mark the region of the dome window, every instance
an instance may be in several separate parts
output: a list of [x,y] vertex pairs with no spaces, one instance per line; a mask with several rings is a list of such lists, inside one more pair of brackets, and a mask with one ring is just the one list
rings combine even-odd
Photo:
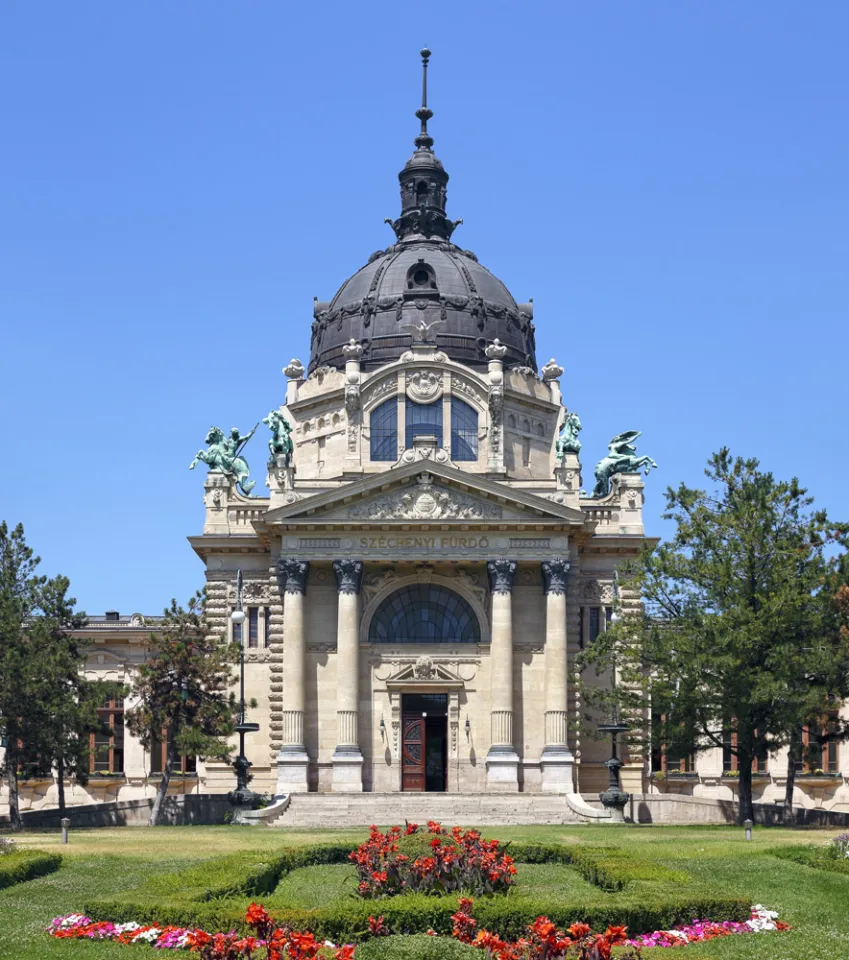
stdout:
[[370,455],[372,461],[388,461],[393,462],[398,459],[397,397],[392,397],[380,405],[372,412],[370,420]]
[[455,461],[464,461],[475,462],[478,457],[478,414],[470,405],[456,397],[452,396],[451,401],[451,459]]
[[436,285],[435,274],[433,268],[423,260],[420,260],[408,270],[407,279],[407,286],[408,290],[436,290]]
[[418,206],[426,205],[429,193],[429,186],[427,182],[421,179],[416,186],[416,201]]

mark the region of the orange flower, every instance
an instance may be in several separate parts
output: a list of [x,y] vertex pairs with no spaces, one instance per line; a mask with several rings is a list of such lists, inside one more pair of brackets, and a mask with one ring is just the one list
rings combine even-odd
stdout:
[[249,926],[260,928],[270,923],[270,918],[268,914],[262,906],[252,902],[246,913],[246,921]]
[[584,923],[578,922],[571,925],[566,931],[575,939],[580,939],[591,933],[591,927]]
[[611,944],[619,944],[624,943],[627,939],[627,927],[623,926],[609,926],[605,932],[605,936]]

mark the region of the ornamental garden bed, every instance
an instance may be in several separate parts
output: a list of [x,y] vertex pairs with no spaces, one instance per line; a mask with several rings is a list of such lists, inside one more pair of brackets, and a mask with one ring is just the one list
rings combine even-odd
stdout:
[[[63,917],[93,901],[137,898],[142,890],[173,898],[198,899],[207,909],[264,903],[276,920],[281,919],[269,903],[273,895],[314,916],[309,905],[328,893],[329,877],[342,872],[334,900],[350,903],[357,874],[345,862],[317,863],[313,884],[303,851],[319,846],[324,860],[328,847],[351,851],[364,836],[355,831],[241,830],[221,826],[72,830],[70,846],[61,847],[57,831],[26,831],[16,843],[64,856],[60,870],[0,890],[0,957],[35,960],[48,956],[70,960],[126,960],[161,955],[161,949],[128,946],[105,937],[47,941],[43,929],[51,917]],[[821,848],[835,831],[774,829],[756,830],[753,842],[747,843],[737,828],[656,827],[636,829],[562,826],[489,828],[486,833],[512,843],[502,845],[517,861],[516,884],[502,899],[516,898],[527,884],[548,901],[637,896],[637,881],[623,876],[623,863],[663,867],[673,875],[686,875],[688,896],[697,888],[768,905],[793,924],[792,932],[756,937],[727,936],[729,924],[692,924],[693,916],[678,928],[681,938],[658,932],[670,927],[643,928],[647,943],[684,942],[684,938],[726,936],[722,942],[685,950],[683,956],[750,959],[780,956],[782,960],[833,960],[844,955],[849,926],[844,907],[849,877],[837,871],[814,869],[775,855],[782,849],[806,841]],[[356,960],[403,957],[407,960],[433,960],[486,954],[446,936],[433,937],[423,933],[391,933],[376,938],[370,930],[357,943]],[[212,875],[210,864],[262,863],[298,854],[291,869],[282,870],[272,890],[250,897],[226,891],[241,887],[246,877]],[[593,865],[605,886],[626,888],[605,890],[587,880],[563,854],[563,847],[596,853]],[[188,931],[141,928],[138,920],[129,919],[125,942],[139,932],[139,942],[177,943]],[[399,898],[369,901],[375,921]],[[476,897],[472,915],[484,927],[484,897]],[[570,886],[564,888],[560,866],[569,867]],[[612,870],[603,870],[602,854],[615,860]],[[261,888],[261,870],[246,879]],[[457,894],[450,894],[451,911],[458,913]],[[162,883],[168,875],[181,875],[177,884]],[[204,928],[211,933],[230,928],[213,924]],[[116,931],[107,916],[100,929]],[[554,926],[565,932],[574,917]],[[550,861],[551,850],[556,850],[562,863]],[[648,949],[644,960],[664,954]],[[624,949],[613,947],[614,959]],[[339,938],[336,945],[355,942]]]
[[[444,831],[435,823],[426,828],[382,834],[374,829],[368,841],[353,853],[350,844],[317,844],[267,855],[258,852],[213,858],[176,873],[154,876],[136,888],[83,904],[84,913],[93,920],[119,924],[134,923],[250,933],[246,915],[251,903],[259,898],[281,927],[310,931],[319,940],[345,944],[367,941],[375,936],[374,920],[380,918],[380,932],[387,935],[435,934],[448,937],[455,931],[459,891],[475,893],[474,914],[475,926],[506,942],[520,939],[541,915],[563,931],[579,922],[594,930],[625,926],[634,935],[690,924],[695,918],[741,923],[750,919],[751,899],[730,896],[680,871],[608,845],[521,843],[501,845],[474,832]],[[474,878],[468,860],[477,862],[479,875]]]

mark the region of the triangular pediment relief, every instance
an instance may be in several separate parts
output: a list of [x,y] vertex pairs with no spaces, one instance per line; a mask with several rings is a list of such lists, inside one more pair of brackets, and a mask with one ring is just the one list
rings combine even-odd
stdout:
[[465,680],[443,663],[433,660],[428,656],[419,656],[415,662],[406,664],[390,674],[384,681],[388,689],[404,687],[404,688],[432,686],[442,688],[461,688],[465,686]]
[[266,524],[297,521],[357,524],[384,523],[393,521],[487,523],[510,521],[532,523],[553,522],[581,525],[585,519],[581,511],[500,483],[441,464],[416,462],[402,465],[384,473],[360,480],[270,511],[263,517]]

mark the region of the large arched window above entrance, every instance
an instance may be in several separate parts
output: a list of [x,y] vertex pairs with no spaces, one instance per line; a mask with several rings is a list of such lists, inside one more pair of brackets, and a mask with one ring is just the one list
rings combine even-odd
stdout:
[[372,618],[369,629],[369,643],[479,643],[481,639],[479,621],[470,604],[462,596],[440,585],[416,583],[406,586],[391,594],[382,602]]

